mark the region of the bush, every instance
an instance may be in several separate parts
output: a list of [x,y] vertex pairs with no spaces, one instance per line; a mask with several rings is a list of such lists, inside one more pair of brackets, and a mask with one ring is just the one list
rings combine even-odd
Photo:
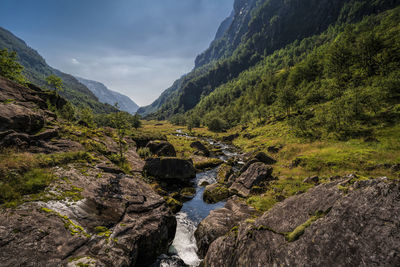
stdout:
[[215,132],[222,132],[226,130],[227,129],[227,125],[226,121],[223,120],[218,118],[213,118],[215,119],[211,119],[207,124],[209,130]]

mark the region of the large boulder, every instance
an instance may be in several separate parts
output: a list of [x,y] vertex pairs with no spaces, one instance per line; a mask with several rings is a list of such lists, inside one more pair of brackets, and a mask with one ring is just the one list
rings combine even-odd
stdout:
[[239,222],[249,217],[255,213],[255,210],[239,200],[238,197],[234,196],[228,200],[223,208],[211,211],[209,215],[201,222],[195,232],[195,236],[198,249],[198,253],[202,258],[206,255],[209,245],[215,240],[219,237],[224,235],[230,231],[231,231],[234,226],[238,225]]
[[150,151],[153,155],[171,157],[176,157],[176,153],[175,149],[173,145],[166,141],[162,141],[159,140],[155,141],[150,141],[146,146]]
[[34,133],[38,131],[43,128],[45,120],[43,116],[37,112],[29,108],[19,105],[12,103],[6,104],[0,104],[0,131],[11,130],[15,130],[16,132],[29,133]]
[[195,141],[191,143],[190,146],[191,147],[197,150],[198,154],[202,155],[203,156],[208,157],[210,154],[209,150],[206,148],[204,144],[203,144],[199,141]]
[[203,194],[203,199],[206,203],[210,203],[210,204],[219,202],[226,199],[230,196],[229,189],[225,186],[221,184],[217,183],[213,183],[215,184],[207,185],[206,187]]
[[191,161],[183,159],[172,157],[167,157],[163,158],[150,158],[146,159],[146,162],[143,168],[143,170],[146,174],[162,180],[177,179],[187,181],[196,176],[196,172],[194,167]]
[[257,159],[258,161],[268,165],[271,165],[276,163],[276,160],[269,156],[265,153],[263,152],[259,152],[254,155],[254,159]]
[[400,242],[400,184],[396,181],[391,181],[385,179],[380,179],[363,181],[343,180],[317,186],[303,194],[294,196],[276,205],[254,222],[241,222],[237,232],[220,237],[211,244],[205,258],[205,266],[356,266],[400,266],[400,254],[398,250]]
[[263,182],[269,181],[274,179],[271,174],[273,170],[272,167],[260,162],[256,162],[249,166],[247,170],[238,177],[228,190],[233,193],[243,197],[247,197],[250,195],[252,187],[259,184]]
[[[174,238],[176,226],[176,219],[170,211],[163,198],[156,194],[149,185],[142,181],[140,175],[132,176],[99,172],[103,175],[98,175],[99,169],[89,168],[85,175],[71,165],[67,168],[55,168],[55,174],[59,177],[68,177],[68,183],[63,179],[54,182],[51,186],[53,195],[43,196],[53,201],[27,203],[15,209],[8,209],[0,211],[0,257],[1,265],[10,266],[78,266],[82,259],[90,259],[94,266],[147,266],[156,260],[158,256],[168,251],[168,247]],[[62,199],[72,195],[75,199]]]

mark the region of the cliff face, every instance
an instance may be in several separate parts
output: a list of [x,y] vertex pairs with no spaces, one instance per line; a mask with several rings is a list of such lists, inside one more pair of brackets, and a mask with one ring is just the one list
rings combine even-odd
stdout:
[[195,68],[197,68],[211,62],[212,61],[231,56],[233,52],[237,47],[240,43],[242,38],[248,29],[248,24],[251,18],[251,12],[256,6],[256,0],[236,0],[234,3],[234,8],[230,16],[223,21],[219,27],[214,41],[210,45],[210,47],[196,58],[195,63]]
[[198,104],[202,96],[207,96],[217,87],[230,81],[235,78],[242,72],[257,64],[265,56],[292,43],[317,34],[327,30],[329,26],[346,22],[360,21],[366,15],[378,13],[398,5],[398,1],[394,0],[382,1],[376,1],[370,0],[366,1],[346,0],[323,1],[307,0],[303,1],[297,0],[270,0],[258,1],[243,0],[235,2],[233,16],[224,21],[219,30],[216,38],[205,52],[196,58],[196,68],[183,79],[179,80],[178,86],[171,87],[168,92],[155,101],[156,105],[142,108],[138,111],[143,114],[155,113],[154,117],[164,119],[179,113],[183,113],[190,110]]
[[127,96],[111,90],[109,89],[103,84],[99,82],[85,79],[84,78],[76,77],[79,82],[83,84],[96,95],[100,102],[105,103],[113,105],[117,102],[121,110],[126,111],[132,114],[135,114],[139,107],[138,105]]

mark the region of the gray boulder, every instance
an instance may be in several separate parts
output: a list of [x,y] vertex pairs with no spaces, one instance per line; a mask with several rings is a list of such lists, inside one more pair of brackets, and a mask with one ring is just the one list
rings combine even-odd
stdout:
[[[377,179],[344,184],[343,180],[317,186],[303,194],[291,197],[282,202],[277,204],[253,223],[242,221],[237,232],[222,236],[211,244],[205,258],[205,266],[382,266],[400,266],[400,254],[398,250],[400,242],[400,183],[384,179]],[[339,183],[350,190],[343,190]]]
[[259,184],[263,182],[269,181],[274,179],[271,174],[272,174],[273,168],[260,162],[256,162],[249,166],[247,170],[238,177],[228,190],[232,193],[244,197],[246,197],[250,195],[252,187]]
[[255,210],[244,203],[240,201],[238,197],[234,196],[228,200],[223,208],[211,211],[209,215],[201,222],[195,232],[195,236],[198,249],[198,253],[202,258],[206,255],[209,245],[215,240],[219,237],[224,235],[227,233],[242,220],[246,219],[256,212]]
[[177,179],[187,181],[196,176],[196,172],[192,162],[189,160],[181,159],[172,157],[166,158],[152,158],[146,159],[146,162],[143,168],[143,170],[146,174],[162,180]]
[[190,147],[197,149],[197,154],[202,155],[206,157],[208,157],[210,154],[209,150],[199,141],[195,141],[190,144]]
[[166,141],[162,141],[156,140],[158,141],[150,141],[146,146],[150,151],[153,155],[161,156],[174,157],[176,156],[176,152],[174,147],[173,146],[173,145]]

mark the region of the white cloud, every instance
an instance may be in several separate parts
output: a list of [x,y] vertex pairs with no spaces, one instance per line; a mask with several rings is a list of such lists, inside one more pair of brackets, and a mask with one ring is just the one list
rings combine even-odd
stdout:
[[72,58],[71,60],[72,64],[80,64],[80,63],[76,58]]

